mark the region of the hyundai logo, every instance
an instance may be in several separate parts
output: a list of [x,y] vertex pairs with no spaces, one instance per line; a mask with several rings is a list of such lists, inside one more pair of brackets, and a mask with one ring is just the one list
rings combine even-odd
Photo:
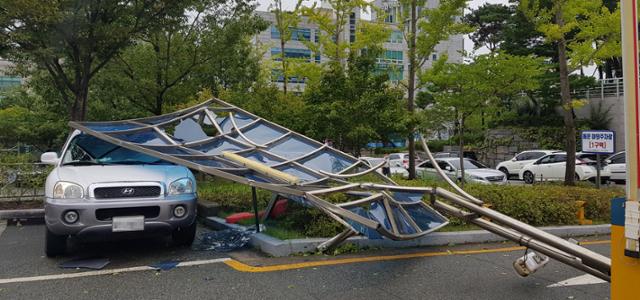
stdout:
[[128,188],[124,188],[121,190],[121,194],[123,195],[130,196],[134,194],[135,193],[135,189],[130,187],[126,187]]

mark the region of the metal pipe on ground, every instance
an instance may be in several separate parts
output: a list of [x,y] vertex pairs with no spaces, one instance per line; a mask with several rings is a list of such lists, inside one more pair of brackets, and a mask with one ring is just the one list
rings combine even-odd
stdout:
[[569,254],[565,252],[513,230],[507,228],[487,220],[480,218],[471,218],[474,214],[466,212],[440,201],[435,201],[433,206],[442,211],[454,216],[465,219],[470,222],[488,231],[508,239],[521,245],[543,254],[556,260],[609,282],[611,281],[610,277],[608,272],[603,272],[586,264],[578,257]]
[[[610,274],[611,262],[610,258],[604,256],[590,250],[548,233],[530,225],[500,213],[494,210],[476,205],[461,196],[440,188],[436,188],[437,195],[452,202],[457,205],[459,205],[480,216],[485,217],[502,224],[506,227],[545,243],[569,254],[579,257],[583,263],[600,271],[606,274]],[[501,234],[502,232],[496,233]]]

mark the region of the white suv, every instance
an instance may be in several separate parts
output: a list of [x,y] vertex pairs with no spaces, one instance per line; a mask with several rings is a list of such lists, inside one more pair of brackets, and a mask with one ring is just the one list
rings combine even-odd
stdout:
[[[567,154],[564,152],[557,152],[545,156],[523,167],[520,172],[519,178],[523,180],[528,184],[532,184],[536,181],[555,181],[564,180],[566,167]],[[581,181],[587,180],[595,182],[597,173],[596,167],[582,160],[576,159],[575,173],[574,175],[576,180]],[[601,170],[601,182],[607,182],[611,174],[606,167],[605,169]]]
[[528,164],[531,163],[544,156],[555,152],[559,152],[559,150],[527,150],[529,151],[524,151],[517,154],[510,160],[499,163],[496,167],[496,169],[501,171],[508,176],[514,175],[518,175],[523,167]]
[[46,225],[45,252],[48,256],[63,254],[66,250],[67,237],[75,236],[81,239],[102,240],[108,237],[119,237],[145,235],[171,235],[175,244],[190,245],[194,238],[196,230],[196,182],[194,176],[187,168],[169,163],[104,141],[76,130],[70,136],[63,148],[61,159],[55,152],[44,153],[41,158],[41,162],[56,165],[47,178],[45,186],[45,221]]

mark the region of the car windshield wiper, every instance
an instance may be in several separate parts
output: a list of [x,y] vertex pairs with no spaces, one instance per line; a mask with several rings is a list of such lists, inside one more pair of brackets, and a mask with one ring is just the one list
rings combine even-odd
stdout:
[[76,166],[80,166],[99,165],[106,165],[103,163],[92,161],[73,161],[71,162],[64,163],[61,165],[65,166],[67,165]]

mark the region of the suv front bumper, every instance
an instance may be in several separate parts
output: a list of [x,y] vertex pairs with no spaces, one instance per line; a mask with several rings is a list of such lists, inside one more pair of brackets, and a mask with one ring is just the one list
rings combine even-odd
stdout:
[[[195,222],[197,197],[194,193],[184,195],[170,196],[163,199],[120,199],[116,200],[58,199],[45,198],[45,222],[48,229],[53,233],[59,235],[73,235],[82,239],[103,238],[107,235],[129,235],[137,233],[150,234],[168,234],[178,228],[187,227]],[[122,232],[112,233],[112,216],[130,216],[132,215],[145,215],[143,231]],[[67,224],[62,216],[69,210],[75,210],[79,216],[78,220],[72,224]],[[173,215],[174,208],[179,205],[183,205],[188,212],[181,219]]]

